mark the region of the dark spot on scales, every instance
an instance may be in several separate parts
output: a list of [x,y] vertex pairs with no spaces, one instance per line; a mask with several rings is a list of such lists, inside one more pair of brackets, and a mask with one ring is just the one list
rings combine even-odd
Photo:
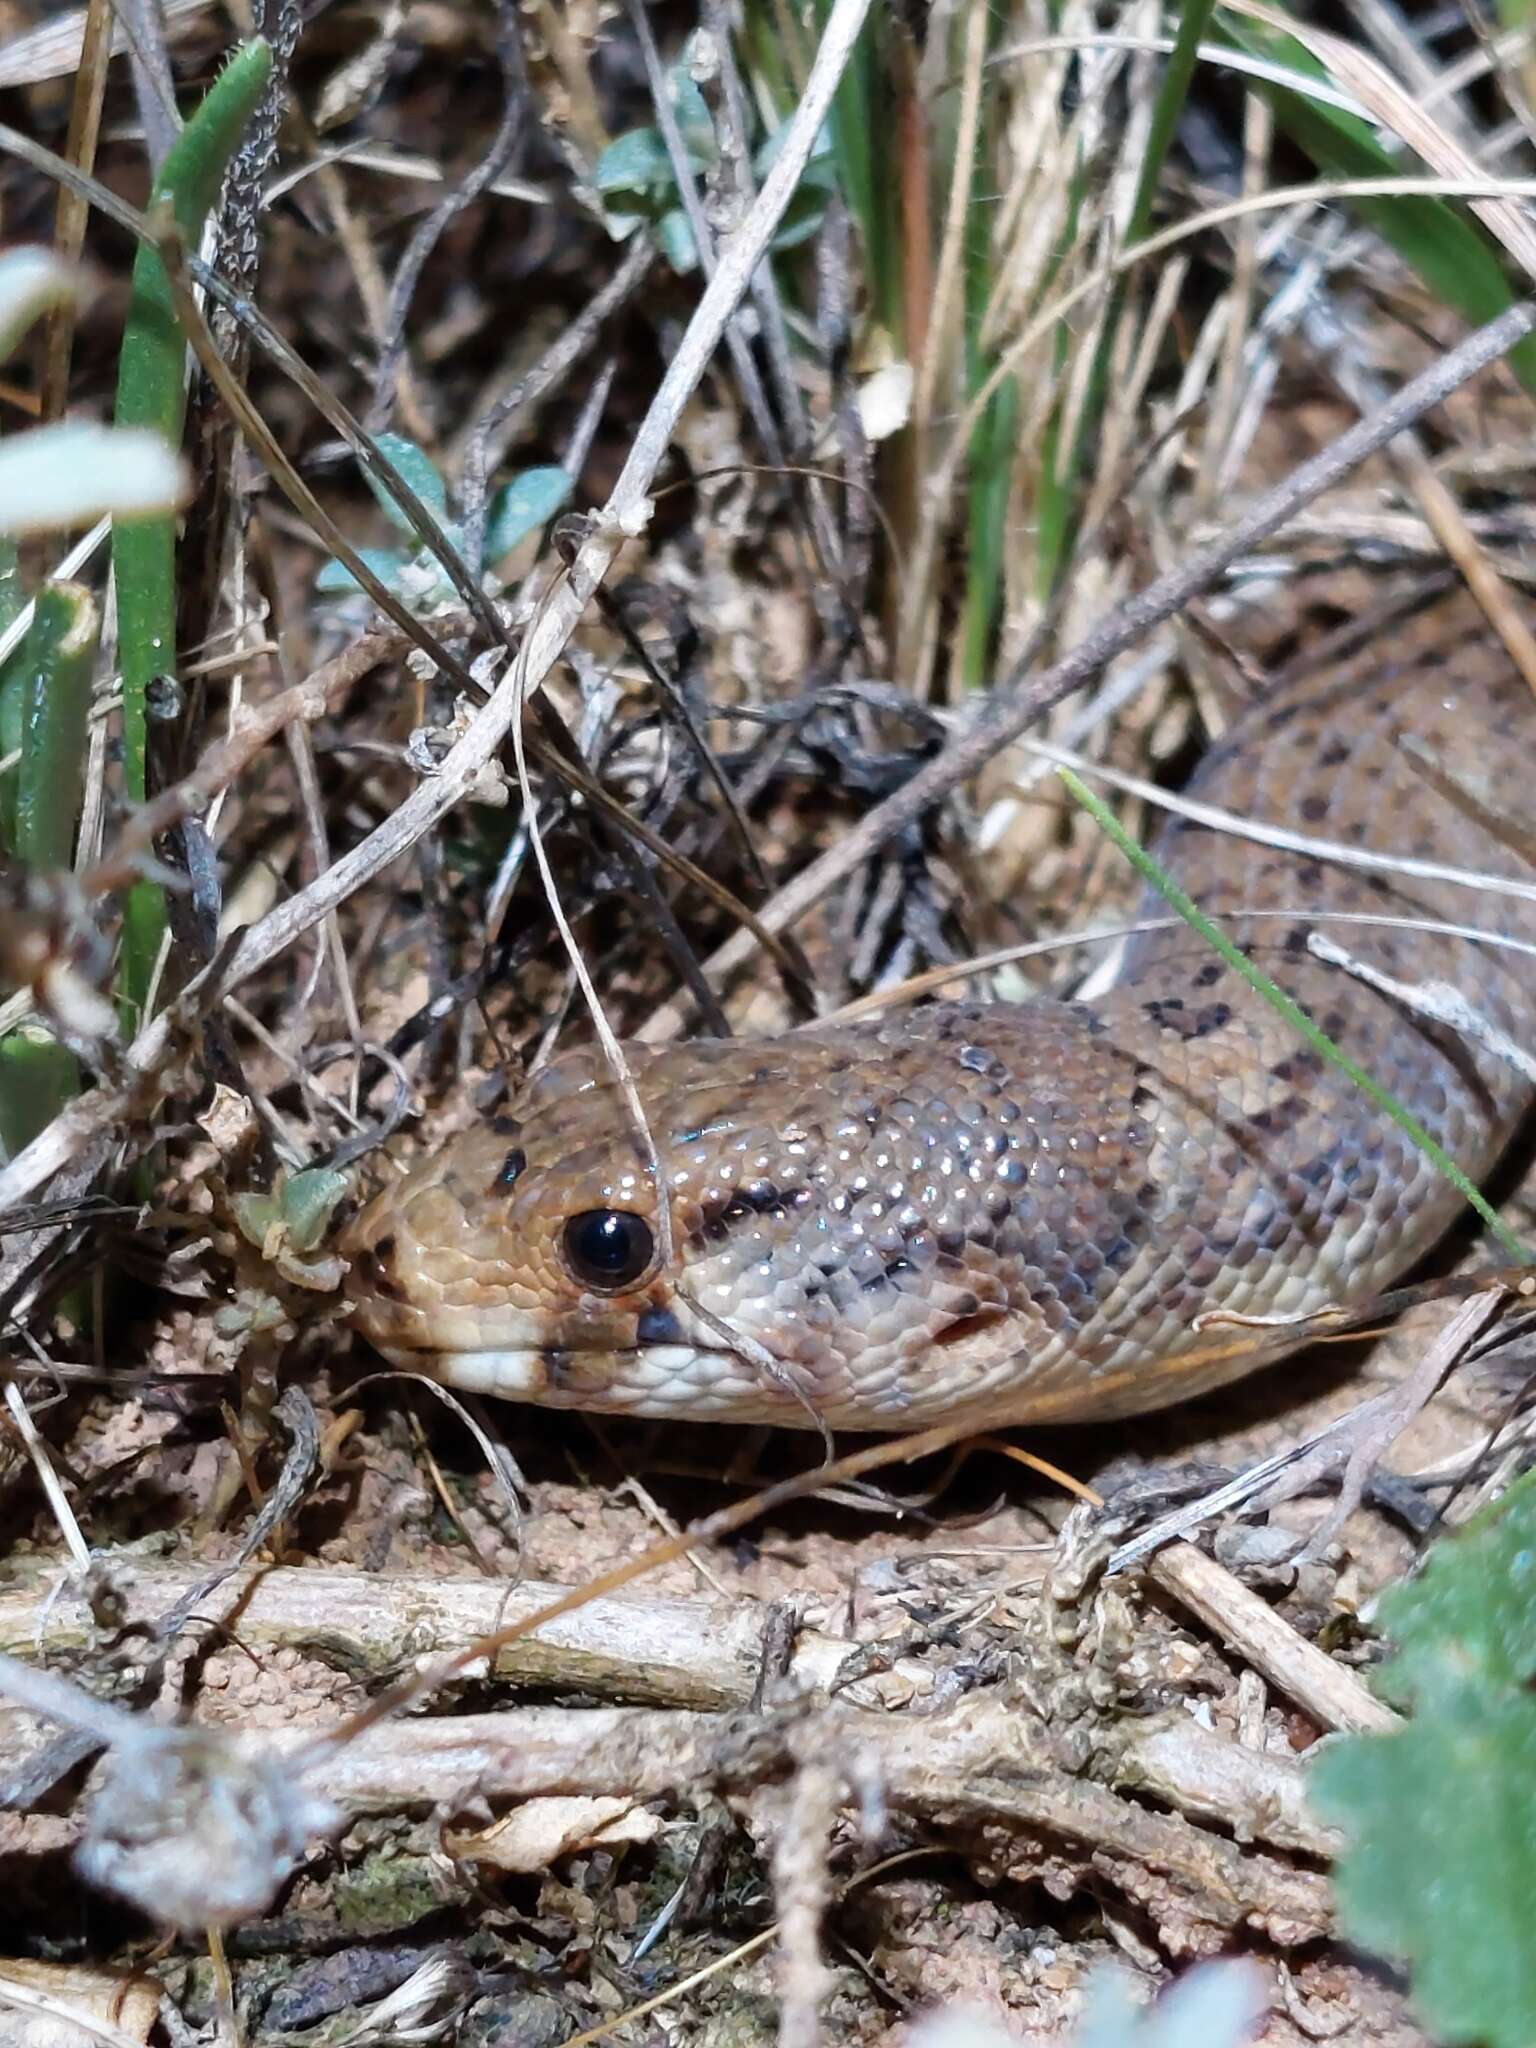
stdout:
[[902,1257],[887,1260],[882,1273],[872,1277],[862,1284],[862,1292],[868,1294],[878,1292],[893,1282],[900,1275],[913,1269],[910,1261]]
[[1203,1007],[1196,1015],[1188,1037],[1192,1039],[1200,1039],[1224,1027],[1230,1021],[1232,1013],[1230,1005],[1222,1001]]
[[673,1310],[661,1307],[647,1307],[637,1319],[637,1341],[641,1344],[680,1344],[685,1341],[681,1327]]
[[498,1173],[494,1186],[504,1190],[512,1187],[527,1165],[526,1153],[522,1147],[514,1147],[508,1152]]
[[490,1118],[490,1127],[494,1134],[510,1139],[519,1136],[522,1128],[521,1120],[514,1116],[504,1113],[497,1113]]

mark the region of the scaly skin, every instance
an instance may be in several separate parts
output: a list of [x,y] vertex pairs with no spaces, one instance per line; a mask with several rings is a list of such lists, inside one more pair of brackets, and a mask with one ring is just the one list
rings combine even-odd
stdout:
[[[1312,1051],[1193,934],[1183,927],[1133,941],[1113,988],[1093,1003],[931,1005],[868,1024],[812,1027],[774,1040],[627,1048],[668,1189],[672,1256],[625,1291],[605,1295],[571,1276],[561,1242],[568,1217],[608,1208],[657,1219],[646,1154],[599,1059],[585,1052],[553,1061],[510,1111],[450,1142],[369,1205],[348,1234],[356,1324],[380,1350],[464,1387],[553,1406],[681,1419],[905,1431],[940,1422],[1106,1419],[1172,1403],[1294,1349],[1306,1333],[1196,1324],[1212,1311],[1287,1316],[1360,1300],[1387,1285],[1431,1245],[1460,1207],[1458,1196],[1358,1089]],[[1536,772],[1536,706],[1468,600],[1457,598],[1388,635],[1389,644],[1264,703],[1204,765],[1190,794],[1312,837],[1532,882],[1532,871],[1424,780],[1395,744],[1408,731],[1500,809],[1522,813]],[[1376,1079],[1394,1092],[1473,1179],[1488,1172],[1531,1093],[1509,1064],[1307,951],[1317,911],[1429,918],[1536,941],[1536,903],[1515,896],[1327,864],[1174,820],[1155,850],[1185,888]],[[1403,983],[1448,981],[1498,1030],[1530,1045],[1536,960],[1461,938],[1329,921],[1324,929],[1356,958]]]

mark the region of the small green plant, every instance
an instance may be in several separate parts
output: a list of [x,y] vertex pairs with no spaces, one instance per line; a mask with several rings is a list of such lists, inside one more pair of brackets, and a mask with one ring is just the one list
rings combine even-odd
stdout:
[[[483,547],[485,561],[495,563],[557,514],[570,496],[573,480],[562,467],[548,466],[524,469],[494,493],[488,508]],[[453,596],[453,585],[431,552],[415,544],[415,532],[404,513],[380,482],[364,470],[365,479],[389,521],[413,544],[408,546],[358,549],[359,558],[393,593],[415,609],[426,612]],[[399,435],[387,432],[376,437],[379,449],[426,508],[437,518],[451,547],[462,547],[463,527],[448,518],[448,493],[443,477],[419,445]],[[331,559],[317,572],[316,590],[333,596],[357,590],[360,585],[343,563]],[[499,587],[488,577],[488,587]]]
[[1490,2048],[1531,2048],[1536,2041],[1536,1472],[1526,1472],[1497,1503],[1433,1549],[1420,1576],[1383,1597],[1380,1619],[1396,1650],[1376,1679],[1380,1693],[1412,1717],[1389,1735],[1351,1736],[1325,1746],[1311,1769],[1311,1790],[1319,1811],[1343,1827],[1350,1842],[1336,1869],[1340,1916],[1349,1939],[1408,1968],[1420,2013],[1440,2041]]
[[[673,166],[659,128],[647,126],[624,132],[603,151],[592,171],[592,185],[601,198],[610,233],[619,241],[649,225],[672,268],[683,275],[699,266],[693,231],[680,200]],[[693,76],[687,52],[667,73],[667,90],[693,176],[701,180],[718,164],[720,155],[710,108]],[[821,137],[775,237],[773,247],[781,252],[808,240],[818,229],[837,178],[831,137]],[[776,130],[757,146],[752,164],[759,184],[775,159],[780,131]]]
[[236,1194],[232,1199],[233,1218],[242,1234],[289,1283],[322,1292],[338,1285],[346,1270],[343,1262],[322,1248],[337,1205],[349,1190],[350,1180],[347,1174],[318,1166],[291,1174],[280,1171],[269,1190]]

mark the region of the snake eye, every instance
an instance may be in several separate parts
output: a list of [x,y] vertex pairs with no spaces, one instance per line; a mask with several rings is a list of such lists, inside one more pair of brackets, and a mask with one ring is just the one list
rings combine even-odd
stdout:
[[625,1211],[598,1209],[574,1215],[565,1223],[562,1238],[565,1260],[573,1276],[586,1286],[609,1293],[621,1290],[639,1278],[651,1263],[654,1247],[652,1229],[640,1215]]

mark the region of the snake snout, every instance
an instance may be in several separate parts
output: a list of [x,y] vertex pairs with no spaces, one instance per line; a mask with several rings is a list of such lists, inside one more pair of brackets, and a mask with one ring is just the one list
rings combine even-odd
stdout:
[[401,1267],[397,1221],[388,1192],[369,1203],[343,1232],[339,1249],[348,1263],[343,1292],[351,1305],[352,1325],[385,1355],[422,1348],[421,1307],[413,1301]]

